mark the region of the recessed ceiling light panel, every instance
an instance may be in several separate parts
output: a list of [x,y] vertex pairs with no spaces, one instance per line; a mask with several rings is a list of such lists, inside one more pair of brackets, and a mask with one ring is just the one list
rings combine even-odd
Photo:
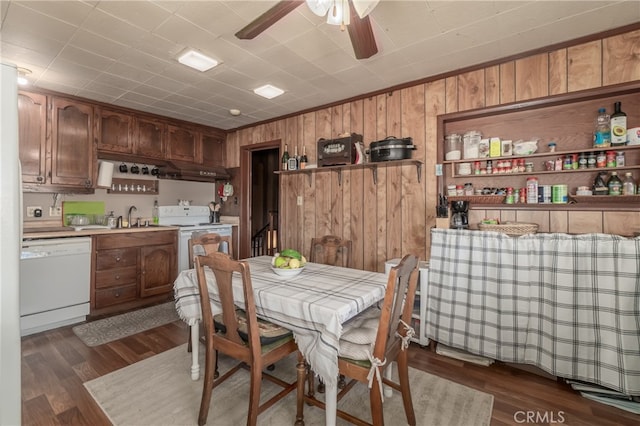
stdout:
[[270,99],[274,98],[283,94],[284,90],[269,84],[256,88],[253,92],[265,98]]
[[207,56],[192,49],[188,50],[178,57],[178,61],[183,64],[190,67],[200,71],[204,72],[218,65],[218,61]]

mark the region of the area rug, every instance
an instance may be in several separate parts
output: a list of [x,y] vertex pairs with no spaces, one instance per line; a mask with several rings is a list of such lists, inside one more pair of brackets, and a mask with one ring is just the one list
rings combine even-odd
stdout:
[[88,346],[97,346],[153,328],[175,321],[179,319],[174,302],[168,302],[162,304],[95,321],[89,322],[73,327],[73,332]]
[[[114,425],[196,425],[202,389],[202,379],[193,382],[190,377],[190,354],[186,350],[185,344],[83,384]],[[469,426],[490,424],[493,401],[493,396],[412,368],[410,372],[412,397],[418,425]],[[217,426],[232,426],[246,424],[246,415],[248,407],[249,371],[241,370],[214,390],[207,424]],[[257,420],[260,425],[277,426],[294,424],[295,418],[295,390],[285,398],[262,413]],[[339,404],[342,409],[370,420],[367,385],[357,384]],[[400,395],[395,391],[391,397],[385,397],[384,406],[385,423],[393,425],[407,424]],[[296,359],[294,355],[276,364],[274,374],[287,381],[294,381]],[[305,422],[307,426],[324,425],[324,410],[304,405]],[[263,401],[281,389],[264,379],[261,394]],[[219,362],[219,367],[221,374],[233,364],[233,360],[221,355]],[[338,419],[338,425],[347,425],[342,420]],[[205,367],[201,361],[202,372]]]

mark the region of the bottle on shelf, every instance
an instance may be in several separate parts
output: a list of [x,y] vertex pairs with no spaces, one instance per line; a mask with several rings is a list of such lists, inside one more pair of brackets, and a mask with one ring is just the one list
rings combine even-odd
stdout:
[[307,164],[308,160],[306,153],[306,148],[307,147],[303,146],[302,157],[301,155],[299,165],[300,169],[305,169]]
[[625,177],[622,184],[622,195],[635,195],[637,190],[635,181],[631,172],[626,172]]
[[611,116],[610,120],[611,132],[611,146],[621,146],[626,145],[627,141],[627,115],[621,109],[621,102],[614,102],[614,112]]
[[293,156],[289,157],[288,164],[288,170],[297,170],[298,168],[298,164],[297,145],[295,148],[295,152]]
[[156,198],[154,201],[152,212],[152,217],[154,225],[159,223],[159,208],[158,201]]
[[281,162],[282,166],[282,170],[286,171],[287,169],[288,171],[289,159],[288,146],[289,145],[285,144],[285,148],[283,153],[282,156]]
[[612,171],[610,177],[607,182],[608,191],[608,195],[612,196],[612,195],[616,196],[622,194],[622,182],[618,176],[616,171]]
[[609,147],[611,144],[611,127],[610,116],[606,112],[606,108],[599,108],[596,120],[596,124],[594,134],[594,142],[593,147],[596,148]]

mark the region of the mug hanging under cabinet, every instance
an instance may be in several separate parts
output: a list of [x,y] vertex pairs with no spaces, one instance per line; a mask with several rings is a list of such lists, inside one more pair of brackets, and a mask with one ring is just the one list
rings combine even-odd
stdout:
[[155,195],[159,194],[159,180],[154,180],[132,179],[113,178],[111,188],[107,189],[107,193],[120,194]]

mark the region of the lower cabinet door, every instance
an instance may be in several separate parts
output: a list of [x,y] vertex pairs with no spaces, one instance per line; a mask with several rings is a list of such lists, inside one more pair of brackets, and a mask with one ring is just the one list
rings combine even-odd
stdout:
[[141,248],[140,259],[140,297],[146,297],[171,292],[173,289],[173,283],[176,277],[176,257],[174,244],[167,244],[163,245],[151,246]]

